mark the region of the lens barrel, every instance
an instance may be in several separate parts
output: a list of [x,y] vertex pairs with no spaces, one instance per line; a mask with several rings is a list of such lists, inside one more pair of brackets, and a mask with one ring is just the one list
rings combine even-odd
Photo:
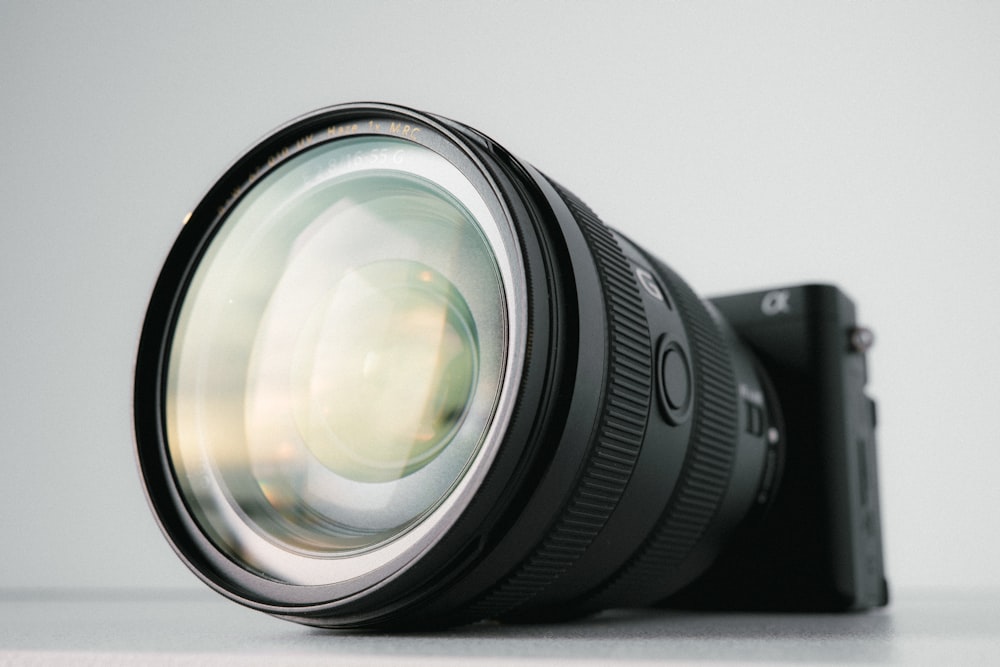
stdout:
[[137,358],[134,409],[138,458],[149,501],[170,544],[195,574],[226,597],[285,619],[323,627],[414,627],[463,623],[490,617],[521,619],[567,617],[605,608],[657,604],[696,579],[769,499],[781,462],[781,417],[766,377],[725,321],[671,269],[604,224],[575,196],[471,127],[391,104],[363,103],[322,109],[274,131],[230,167],[191,214],[165,263],[147,311]]

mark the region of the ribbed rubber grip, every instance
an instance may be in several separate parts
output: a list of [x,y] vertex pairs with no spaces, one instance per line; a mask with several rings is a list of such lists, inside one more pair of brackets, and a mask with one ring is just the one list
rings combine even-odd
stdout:
[[[608,336],[607,356],[609,361],[596,437],[587,454],[586,464],[569,501],[559,513],[547,536],[521,565],[467,611],[476,616],[499,616],[531,600],[564,573],[586,552],[613,512],[630,479],[644,435],[652,392],[651,349],[648,325],[636,282],[629,264],[615,238],[590,209],[572,194],[553,183],[580,227],[593,256],[599,274],[605,308]],[[583,322],[580,326],[602,326],[598,323]]]
[[715,515],[728,488],[737,438],[737,394],[732,363],[720,330],[705,306],[681,278],[662,263],[656,262],[657,272],[677,302],[692,348],[696,392],[690,448],[676,488],[655,528],[637,553],[599,593],[586,602],[589,607],[654,602],[645,598],[689,556]]

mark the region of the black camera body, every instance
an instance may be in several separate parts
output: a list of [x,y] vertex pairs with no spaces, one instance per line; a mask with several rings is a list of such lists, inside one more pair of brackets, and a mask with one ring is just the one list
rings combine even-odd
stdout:
[[[705,574],[669,600],[668,605],[704,609],[807,611],[838,611],[863,609],[888,604],[888,589],[884,575],[875,437],[876,403],[864,393],[867,380],[866,351],[872,342],[871,333],[857,324],[855,304],[841,291],[832,285],[801,285],[708,299],[752,351],[772,383],[783,413],[784,467],[764,513],[752,520]],[[744,399],[743,411],[754,406]]]

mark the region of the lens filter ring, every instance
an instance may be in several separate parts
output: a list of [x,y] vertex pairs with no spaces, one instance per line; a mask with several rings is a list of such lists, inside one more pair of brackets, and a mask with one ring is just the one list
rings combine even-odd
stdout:
[[[520,372],[517,360],[525,341],[524,304],[520,260],[508,218],[475,160],[443,127],[401,108],[365,104],[330,108],[292,122],[257,144],[224,175],[193,213],[165,266],[150,305],[137,363],[136,404],[137,452],[155,510],[174,548],[198,575],[222,593],[271,613],[283,612],[288,604],[330,606],[346,595],[390,579],[386,576],[418,560],[411,554],[428,550],[478,489],[511,412]],[[427,203],[468,210],[470,225],[481,225],[482,245],[498,255],[497,279],[503,302],[490,308],[454,298],[454,291],[470,293],[488,282],[475,269],[490,263],[477,260],[466,243],[449,251],[438,242],[424,243],[433,257],[475,264],[474,268],[441,270],[444,281],[431,270],[414,270],[415,279],[398,280],[392,265],[374,282],[364,267],[377,267],[389,245],[366,243],[358,275],[387,295],[400,283],[411,288],[427,274],[428,286],[411,289],[388,321],[401,325],[434,310],[436,322],[448,324],[431,341],[457,339],[450,363],[441,373],[459,380],[441,405],[430,405],[434,431],[423,418],[409,420],[443,448],[427,447],[425,460],[413,460],[403,480],[409,483],[424,473],[446,478],[438,485],[445,490],[426,512],[416,505],[414,520],[387,531],[354,550],[349,527],[315,550],[315,529],[298,550],[298,533],[276,528],[271,516],[256,511],[272,489],[258,482],[254,466],[240,466],[242,476],[255,484],[253,511],[245,511],[226,475],[215,474],[212,460],[195,474],[186,475],[172,456],[167,393],[171,386],[169,366],[184,316],[178,314],[197,286],[191,277],[204,263],[212,243],[225,243],[226,226],[237,206],[278,191],[266,189],[268,176],[285,172],[303,189],[333,178],[392,178],[432,193],[406,210],[425,211]],[[369,462],[360,467],[346,455],[328,456],[312,468],[324,475],[336,473],[353,487],[384,483]],[[433,470],[455,451],[456,432],[472,423],[470,409],[483,413],[486,432],[466,463],[441,472]],[[205,481],[220,488],[211,492],[234,511],[196,513],[198,498],[208,498]],[[504,354],[484,355],[481,339],[465,351],[476,332],[469,323],[497,338]],[[329,531],[331,513],[317,503],[318,512],[302,515],[302,525]],[[245,260],[236,274],[255,280],[260,276],[259,264]],[[481,392],[488,361],[503,380]],[[249,334],[238,361],[249,368],[253,364]],[[409,355],[408,350],[381,347],[387,360]],[[365,502],[362,494],[340,493],[336,502]],[[485,397],[469,409],[469,385]],[[219,298],[215,313],[242,300]],[[234,252],[263,237],[248,233],[249,243],[233,244]],[[222,364],[224,355],[206,353],[199,356]],[[268,209],[276,214],[286,209],[279,200]],[[347,417],[334,415],[328,423],[337,425]],[[494,313],[504,321],[494,322],[482,313]],[[399,194],[399,188],[375,188],[383,192]],[[468,351],[481,358],[476,363],[467,361]],[[230,331],[245,332],[248,328],[234,325]],[[292,354],[285,367],[296,368]],[[218,529],[208,521],[227,524]],[[384,467],[385,456],[374,463]]]

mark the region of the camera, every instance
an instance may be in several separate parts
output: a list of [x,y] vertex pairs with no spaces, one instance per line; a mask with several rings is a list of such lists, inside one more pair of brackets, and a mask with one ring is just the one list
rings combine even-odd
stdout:
[[189,215],[162,268],[147,309],[137,354],[133,402],[137,457],[149,504],[170,545],[197,577],[227,598],[284,619],[321,627],[406,629],[449,626],[490,618],[520,622],[569,618],[609,608],[657,606],[804,611],[861,610],[886,604],[875,450],[875,403],[864,393],[870,332],[857,324],[853,302],[833,285],[802,285],[703,300],[668,266],[601,222],[576,196],[475,129],[442,117],[387,103],[355,103],[320,109],[273,131],[230,166]]

